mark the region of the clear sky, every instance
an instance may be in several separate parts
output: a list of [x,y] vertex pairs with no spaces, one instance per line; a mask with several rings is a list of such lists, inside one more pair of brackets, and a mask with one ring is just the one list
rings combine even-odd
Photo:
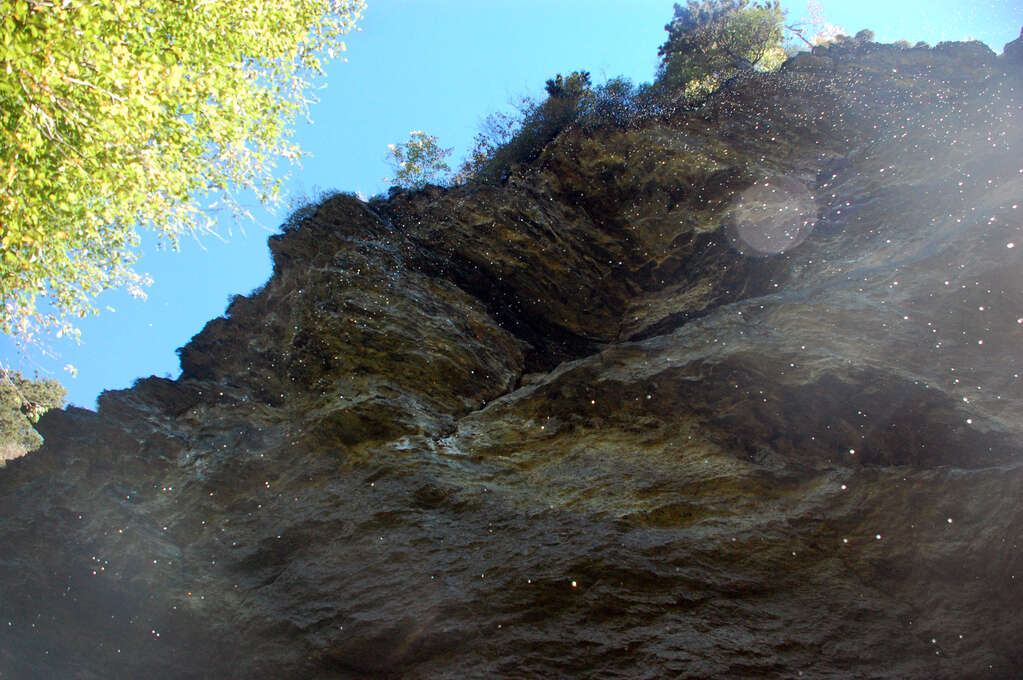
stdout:
[[[410,130],[423,130],[439,137],[443,147],[454,147],[453,166],[465,156],[482,120],[491,112],[511,109],[510,102],[522,96],[540,97],[547,77],[576,70],[590,70],[595,84],[621,74],[640,82],[651,80],[657,64],[657,49],[666,36],[663,27],[672,15],[672,0],[370,0],[359,31],[348,37],[347,63],[333,61],[309,122],[299,121],[295,139],[311,155],[290,170],[289,192],[298,198],[329,189],[358,192],[366,198],[387,190],[387,144],[407,141]],[[20,357],[9,339],[0,335],[0,362],[26,373],[59,379],[68,389],[70,403],[92,409],[101,390],[129,387],[136,378],[152,375],[177,377],[179,370],[175,349],[183,345],[211,319],[223,314],[229,295],[250,293],[270,276],[270,261],[266,241],[287,214],[287,208],[271,214],[252,206],[258,224],[221,224],[226,243],[206,236],[201,244],[185,238],[179,252],[160,251],[148,240],[137,268],[155,279],[145,302],[115,290],[98,298],[101,315],[81,322],[82,344],[61,340],[49,340],[50,358],[36,350]],[[979,39],[1000,54],[1005,43],[1018,37],[1023,21],[1023,4],[1018,0],[822,0],[825,19],[851,33],[870,27],[880,42]],[[809,15],[805,0],[784,2],[790,21]],[[79,369],[75,379],[61,368],[68,362]]]

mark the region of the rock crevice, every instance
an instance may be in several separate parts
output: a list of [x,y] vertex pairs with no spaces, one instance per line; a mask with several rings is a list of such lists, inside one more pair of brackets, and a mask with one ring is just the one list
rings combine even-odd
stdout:
[[501,186],[432,187],[365,202],[339,194],[300,211],[270,243],[275,273],[261,290],[237,298],[181,351],[180,379],[149,378],[101,397],[98,413],[72,408],[43,416],[44,448],[0,469],[0,677],[309,678],[620,677],[787,677],[1011,678],[1023,675],[1018,613],[1023,607],[1022,419],[1023,204],[1023,84],[1015,47],[998,57],[977,42],[924,49],[871,44],[815,50],[791,59],[780,72],[740,78],[699,106],[671,106],[616,127],[569,126]]

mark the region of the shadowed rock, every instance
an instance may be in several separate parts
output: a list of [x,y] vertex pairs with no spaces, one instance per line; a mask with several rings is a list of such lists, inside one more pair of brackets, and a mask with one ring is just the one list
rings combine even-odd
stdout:
[[[798,55],[779,72],[740,79],[699,107],[663,111],[611,129],[567,128],[503,186],[432,187],[366,203],[342,195],[328,199],[271,242],[275,274],[260,291],[237,299],[182,350],[179,380],[150,378],[101,398],[98,414],[72,408],[42,417],[43,448],[0,471],[0,678],[176,678],[757,677],[1013,678],[1023,676],[1022,505],[1023,180],[1020,72],[975,43],[909,49],[871,43]],[[776,198],[764,182],[783,187],[782,223],[767,215]]]

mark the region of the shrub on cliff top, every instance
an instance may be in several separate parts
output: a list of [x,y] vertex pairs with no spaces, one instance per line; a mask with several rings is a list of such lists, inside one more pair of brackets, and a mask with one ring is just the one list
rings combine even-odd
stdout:
[[440,147],[437,137],[429,135],[422,131],[411,131],[409,142],[389,145],[389,161],[394,171],[394,177],[387,179],[395,185],[403,188],[420,189],[431,183],[445,182],[450,169],[445,159],[451,155],[453,149],[444,149]]
[[498,182],[507,178],[514,165],[528,162],[538,157],[542,150],[562,130],[576,120],[582,110],[582,103],[592,96],[590,73],[585,71],[575,71],[567,76],[558,75],[546,81],[547,98],[540,102],[524,99],[520,105],[519,116],[501,116],[488,118],[484,131],[476,137],[474,148],[458,173],[455,181],[464,181],[469,178],[485,182]]
[[657,110],[657,105],[645,92],[646,84],[638,89],[630,79],[621,76],[610,79],[602,85],[592,86],[589,72],[575,71],[566,77],[559,74],[546,81],[547,98],[541,102],[525,98],[519,103],[517,114],[495,113],[486,118],[469,154],[452,180],[457,185],[468,181],[499,182],[507,178],[516,164],[526,163],[538,157],[542,151],[560,132],[573,123],[591,128],[607,126],[626,127],[643,111],[652,112]]
[[740,72],[776,68],[786,58],[782,47],[784,11],[777,0],[752,3],[748,0],[688,0],[685,6],[675,4],[673,19],[664,27],[670,36],[658,51],[662,59],[658,79],[674,88],[698,91],[714,90],[719,83]]

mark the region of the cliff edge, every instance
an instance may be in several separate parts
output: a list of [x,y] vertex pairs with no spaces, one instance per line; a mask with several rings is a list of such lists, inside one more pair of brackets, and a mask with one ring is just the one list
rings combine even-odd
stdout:
[[871,44],[801,53],[777,72],[737,80],[699,106],[668,106],[617,125],[570,126],[503,184],[433,187],[366,202],[340,194],[310,208],[270,242],[275,272],[262,290],[235,300],[182,350],[179,380],[151,378],[101,397],[98,413],[72,408],[42,417],[43,448],[0,469],[0,678],[314,678],[621,677],[1010,678],[1023,676],[1023,503],[1023,266],[1023,70],[1017,45],[999,57],[979,43],[946,43],[932,49]]

